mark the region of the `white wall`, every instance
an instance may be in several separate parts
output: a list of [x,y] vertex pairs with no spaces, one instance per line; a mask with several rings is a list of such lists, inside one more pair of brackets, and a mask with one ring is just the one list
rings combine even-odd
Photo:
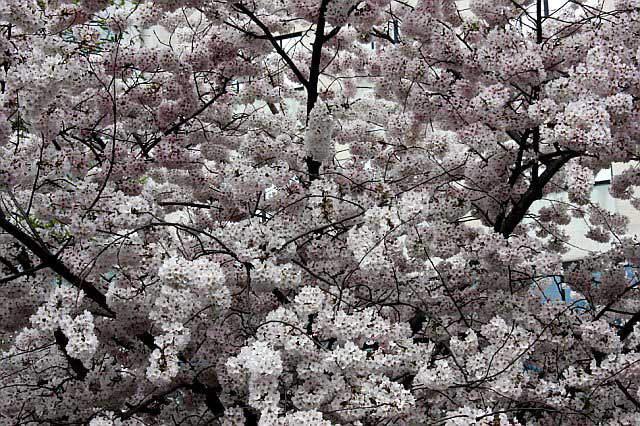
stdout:
[[[603,208],[612,213],[618,213],[624,215],[630,219],[627,236],[640,236],[640,213],[633,207],[629,201],[617,199],[612,197],[609,192],[610,184],[598,184],[593,187],[590,198],[591,202]],[[596,242],[583,236],[589,228],[583,220],[574,219],[566,229],[570,237],[570,243],[576,246],[571,248],[568,253],[563,256],[563,260],[568,261],[576,260],[588,256],[591,252],[595,252],[608,249],[612,245],[609,243],[604,244]],[[625,164],[615,163],[612,168],[613,175],[619,174],[623,170],[637,165],[634,164]],[[562,200],[566,200],[566,194],[559,194],[553,199]],[[535,211],[545,203],[541,202],[535,205],[532,211]],[[635,195],[639,195],[637,190]]]

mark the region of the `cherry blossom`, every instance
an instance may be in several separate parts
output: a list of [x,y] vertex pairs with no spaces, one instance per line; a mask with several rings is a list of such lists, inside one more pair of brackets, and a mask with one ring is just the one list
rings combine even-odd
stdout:
[[[0,366],[0,424],[75,424],[132,426],[146,424],[307,425],[634,425],[640,409],[640,302],[637,271],[640,253],[634,215],[610,210],[591,196],[596,174],[624,164],[612,178],[608,194],[638,210],[640,111],[640,10],[637,1],[569,1],[547,12],[542,1],[259,0],[255,1],[5,1],[0,4]],[[580,259],[566,258],[569,250],[580,250]]]

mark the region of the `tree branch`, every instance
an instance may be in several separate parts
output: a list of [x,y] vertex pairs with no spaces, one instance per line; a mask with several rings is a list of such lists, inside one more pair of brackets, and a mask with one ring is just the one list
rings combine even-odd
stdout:
[[626,340],[633,331],[634,328],[637,323],[640,322],[640,311],[637,311],[618,331],[618,335],[621,341]]
[[[207,407],[215,416],[219,416],[223,415],[225,409],[219,397],[222,388],[218,385],[211,386],[201,383],[196,375],[191,384],[184,384],[180,386],[189,389],[194,393],[204,396]],[[155,339],[153,335],[147,331],[137,335],[136,338],[142,342],[146,347],[152,350],[159,349],[159,348],[155,343]],[[179,359],[183,362],[187,362],[185,358],[181,355],[179,355]]]
[[640,409],[640,401],[639,401],[630,394],[627,388],[625,388],[619,380],[615,380],[615,382],[618,387],[627,398],[628,400],[632,402],[634,406],[638,409]]
[[[253,32],[245,29],[229,21],[225,21],[224,24],[233,28],[239,31],[248,36],[258,39],[268,40],[270,36],[266,35],[260,35]],[[291,33],[279,35],[272,35],[273,39],[277,41],[289,39],[303,36],[304,32],[300,31],[296,31]]]
[[235,3],[234,7],[247,16],[264,32],[266,39],[270,41],[275,50],[279,54],[295,75],[298,80],[303,86],[307,87],[308,83],[307,80],[289,56],[279,44],[277,39],[270,31],[266,25],[257,18],[255,14],[248,9],[241,3]]
[[318,86],[320,71],[322,48],[325,41],[336,35],[340,28],[340,27],[334,28],[326,37],[324,33],[326,23],[325,18],[326,10],[329,0],[322,0],[319,11],[318,22],[317,20],[316,27],[315,36],[313,44],[309,74],[309,79],[307,87],[308,96],[307,101],[307,117],[313,108],[318,98]]
[[83,364],[79,359],[72,357],[67,353],[66,346],[69,340],[64,334],[60,328],[59,328],[54,331],[54,336],[57,344],[59,348],[62,352],[67,360],[69,365],[76,375],[76,379],[82,381],[85,379],[88,372],[89,371]]
[[83,291],[87,297],[109,313],[111,317],[115,317],[115,312],[108,306],[105,295],[100,292],[93,284],[76,275],[44,246],[42,246],[27,234],[8,220],[4,212],[0,209],[0,228],[12,236],[39,258],[43,264],[47,265],[51,269],[75,287]]
[[143,147],[142,152],[146,157],[152,149],[161,141],[163,137],[168,136],[179,131],[182,126],[199,115],[214,103],[222,96],[227,93],[226,86],[231,79],[226,78],[223,82],[222,90],[213,97],[213,98],[206,102],[192,114],[188,117],[184,117],[164,131],[162,135],[151,140],[148,144]]
[[531,184],[525,193],[507,214],[502,214],[497,217],[494,227],[494,230],[501,233],[507,239],[519,223],[521,222],[531,205],[542,197],[542,192],[544,187],[569,160],[579,155],[577,152],[570,152],[565,155],[554,160],[546,165],[544,172],[540,175],[536,182]]

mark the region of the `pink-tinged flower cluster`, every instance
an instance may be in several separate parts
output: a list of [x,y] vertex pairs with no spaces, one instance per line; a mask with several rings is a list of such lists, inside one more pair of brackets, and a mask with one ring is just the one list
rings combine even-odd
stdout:
[[[525,425],[636,424],[640,377],[640,299],[636,281],[640,247],[635,231],[640,150],[640,28],[637,2],[620,0],[606,7],[573,0],[543,18],[544,1],[452,1],[259,0],[234,2],[157,0],[143,2],[6,0],[0,3],[0,326],[0,418],[12,424],[75,424],[131,426],[144,424],[301,425]],[[621,200],[615,212],[593,196],[594,176],[614,167],[608,196]]]

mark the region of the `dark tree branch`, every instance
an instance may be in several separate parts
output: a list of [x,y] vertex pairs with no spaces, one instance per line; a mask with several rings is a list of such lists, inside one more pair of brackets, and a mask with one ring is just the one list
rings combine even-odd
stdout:
[[631,401],[636,408],[636,409],[640,409],[640,401],[637,400],[634,396],[630,394],[627,388],[625,388],[619,380],[615,380],[615,382],[618,387],[629,401]]
[[144,156],[148,156],[149,152],[165,137],[178,132],[182,127],[185,124],[198,116],[218,100],[222,96],[228,92],[226,87],[230,79],[226,78],[223,82],[222,90],[211,99],[204,104],[188,117],[183,117],[174,124],[166,129],[161,136],[156,137],[146,144],[142,150]]
[[[239,31],[248,36],[258,39],[269,40],[269,36],[265,34],[263,35],[257,34],[251,31],[245,29],[229,21],[225,21],[224,24],[233,28]],[[291,33],[279,35],[272,35],[272,38],[277,41],[284,40],[292,38],[300,37],[304,35],[304,32],[300,31],[296,31]]]
[[[213,386],[204,384],[195,376],[191,384],[184,384],[180,386],[188,389],[197,394],[205,396],[205,403],[210,412],[216,416],[220,416],[224,414],[224,406],[219,397],[222,388],[217,384]],[[154,336],[147,331],[143,332],[135,337],[142,342],[146,347],[152,350],[159,349],[155,342]],[[187,363],[186,359],[181,355],[179,355],[179,359],[183,362]]]
[[281,304],[285,304],[290,303],[290,301],[287,297],[280,289],[276,288],[272,291],[272,293]]
[[319,11],[318,20],[316,24],[316,28],[312,51],[308,85],[307,86],[308,97],[307,98],[307,117],[313,108],[318,98],[318,86],[320,71],[322,49],[324,42],[336,35],[340,28],[340,27],[334,28],[326,37],[324,33],[326,23],[325,18],[326,11],[329,0],[322,0]]
[[9,221],[4,212],[0,209],[0,228],[12,236],[41,260],[41,263],[45,264],[73,286],[83,291],[87,297],[109,313],[111,317],[115,317],[115,312],[108,306],[105,295],[100,292],[93,284],[80,277],[75,274],[45,247],[40,245],[37,241]]
[[618,331],[618,335],[621,341],[626,340],[633,331],[634,328],[637,323],[640,322],[640,311],[637,311]]
[[303,86],[307,87],[309,83],[301,72],[289,56],[279,44],[277,38],[273,35],[265,24],[257,18],[255,14],[245,7],[243,3],[237,3],[233,5],[238,10],[250,18],[264,33],[264,35],[270,42],[276,51],[282,58],[292,71]]
[[129,411],[124,412],[118,415],[122,420],[126,420],[131,418],[139,413],[160,414],[154,410],[149,407],[157,402],[161,404],[166,403],[166,397],[180,389],[186,387],[183,385],[177,385],[159,394],[155,395],[147,400],[140,403],[136,405],[128,404]]
[[36,266],[26,270],[22,271],[21,272],[16,270],[16,274],[0,279],[0,284],[6,283],[26,275],[32,276],[36,276],[35,275],[34,273],[38,271],[47,267],[49,266],[45,263],[40,263],[40,264]]
[[[334,27],[325,35],[325,30],[326,22],[325,18],[327,6],[330,0],[322,0],[320,5],[318,19],[316,23],[315,37],[312,46],[311,61],[309,71],[309,77],[307,80],[300,70],[280,45],[278,42],[278,37],[273,35],[265,24],[251,11],[242,3],[237,3],[233,5],[237,10],[249,17],[264,33],[264,37],[269,41],[307,91],[307,120],[310,113],[318,99],[318,86],[321,69],[322,50],[324,43],[337,35],[341,27]],[[319,171],[322,163],[314,160],[308,157],[306,161],[309,177],[311,181],[315,180],[319,178]],[[273,114],[278,113],[269,105]],[[238,29],[245,33],[246,30]]]
[[[316,26],[315,38],[313,44],[309,74],[309,80],[307,86],[307,120],[318,99],[318,88],[319,78],[321,71],[320,67],[321,63],[323,44],[328,40],[336,35],[339,31],[341,27],[334,27],[325,37],[325,18],[326,10],[329,0],[322,0],[320,7],[318,19]],[[319,179],[320,169],[322,163],[310,157],[305,158],[310,181]]]
[[89,371],[83,364],[79,359],[72,357],[67,353],[66,346],[69,340],[64,334],[60,328],[59,328],[54,331],[54,336],[57,344],[59,348],[62,352],[67,360],[71,368],[76,375],[76,379],[82,381],[85,379],[88,372]]
[[211,386],[203,384],[196,378],[195,378],[189,388],[193,393],[203,395],[205,398],[205,403],[210,412],[216,416],[220,416],[224,414],[225,408],[220,399],[218,394],[223,390],[219,385],[215,386]]
[[159,347],[155,344],[154,337],[152,334],[147,331],[144,332],[135,336],[141,342],[148,348],[152,350],[158,349]]
[[570,159],[577,157],[580,154],[576,152],[569,152],[545,165],[546,167],[544,171],[539,177],[536,183],[532,182],[528,189],[519,200],[507,214],[502,214],[497,218],[494,226],[494,230],[500,233],[507,239],[522,220],[533,203],[542,198],[544,186],[551,180]]
[[161,201],[157,203],[160,206],[176,206],[189,207],[205,209],[221,209],[218,207],[205,204],[190,202],[183,202]]

